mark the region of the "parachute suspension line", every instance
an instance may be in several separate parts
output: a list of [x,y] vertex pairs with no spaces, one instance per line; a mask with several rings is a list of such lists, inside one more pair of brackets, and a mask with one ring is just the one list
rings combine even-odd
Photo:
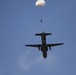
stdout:
[[38,9],[39,21],[41,26],[40,26],[43,31],[44,31],[43,24],[44,24],[43,19],[42,7]]
[[41,20],[39,20],[41,24],[41,28],[44,33],[44,23],[43,19],[44,21],[43,16],[43,7],[42,7],[40,8],[39,9],[39,19]]
[[42,8],[43,7],[39,8],[39,10],[40,22],[43,23],[43,18],[42,15],[43,15],[42,11],[43,13]]

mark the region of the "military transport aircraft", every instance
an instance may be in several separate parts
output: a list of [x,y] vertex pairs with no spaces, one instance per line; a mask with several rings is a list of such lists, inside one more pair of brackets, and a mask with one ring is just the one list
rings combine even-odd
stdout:
[[27,46],[32,47],[36,47],[40,50],[42,51],[44,59],[45,57],[46,59],[47,55],[48,47],[51,51],[51,47],[61,45],[65,44],[64,43],[60,43],[50,44],[46,44],[46,36],[48,35],[52,35],[52,33],[48,33],[42,32],[43,33],[34,34],[37,36],[41,36],[41,40],[42,44],[36,44],[24,45]]

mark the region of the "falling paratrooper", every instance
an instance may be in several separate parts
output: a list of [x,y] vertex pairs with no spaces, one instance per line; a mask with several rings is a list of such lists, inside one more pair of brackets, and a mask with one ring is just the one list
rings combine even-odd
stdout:
[[[45,5],[45,0],[37,0],[35,4],[37,7],[41,7]],[[42,19],[41,18],[40,22],[43,23]]]

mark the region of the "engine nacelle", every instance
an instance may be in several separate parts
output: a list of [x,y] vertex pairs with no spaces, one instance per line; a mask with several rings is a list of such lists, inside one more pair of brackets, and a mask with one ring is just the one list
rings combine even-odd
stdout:
[[40,46],[39,48],[38,46],[38,50],[41,50]]
[[49,50],[51,50],[51,47],[49,45]]

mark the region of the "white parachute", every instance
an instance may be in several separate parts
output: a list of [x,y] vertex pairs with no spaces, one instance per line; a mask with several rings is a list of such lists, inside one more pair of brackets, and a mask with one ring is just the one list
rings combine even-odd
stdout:
[[36,6],[40,7],[45,5],[45,0],[37,0],[35,4]]

